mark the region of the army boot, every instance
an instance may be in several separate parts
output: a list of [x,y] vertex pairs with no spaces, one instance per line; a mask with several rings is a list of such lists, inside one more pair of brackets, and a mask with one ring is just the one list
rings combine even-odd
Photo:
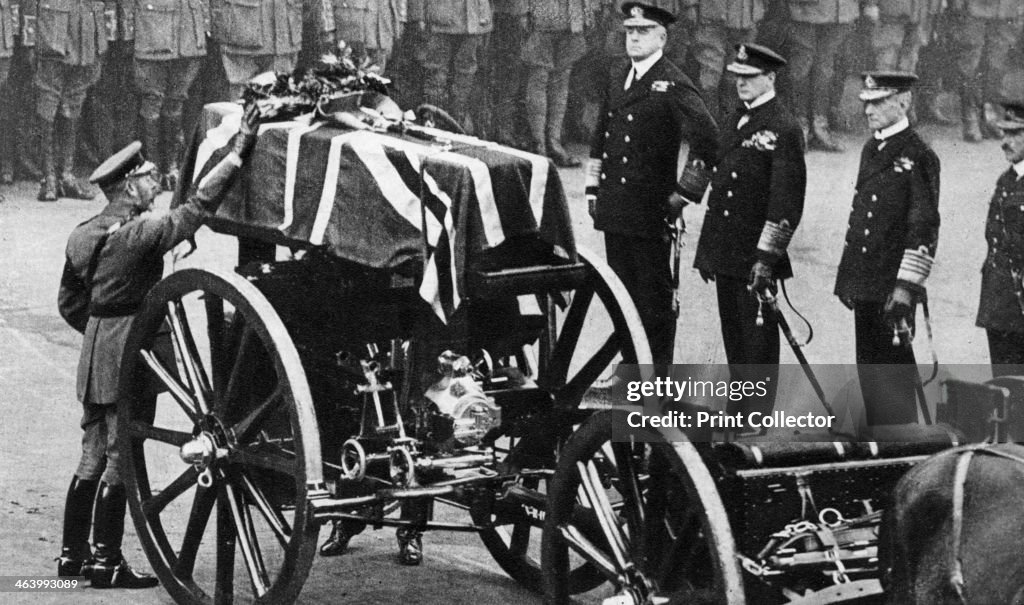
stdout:
[[154,576],[134,571],[124,559],[121,550],[126,508],[126,494],[124,486],[119,485],[115,486],[102,482],[97,493],[93,514],[94,557],[91,564],[83,567],[83,574],[89,576],[92,588],[149,588],[157,586],[159,582]]
[[567,153],[562,145],[562,134],[568,96],[569,71],[552,74],[548,87],[546,119],[546,143],[548,155],[558,167],[567,168],[577,168],[581,166],[581,161]]
[[844,147],[833,135],[829,130],[827,117],[819,115],[815,115],[811,126],[810,139],[808,144],[811,149],[834,153],[840,152],[844,151]]
[[525,103],[526,121],[528,129],[528,138],[527,151],[540,155],[547,155],[546,139],[547,139],[546,125],[548,113],[548,98],[547,93],[549,72],[543,68],[531,67],[528,72],[525,89]]
[[74,167],[79,120],[68,118],[65,122],[65,134],[62,149],[62,171],[58,183],[58,192],[63,197],[74,199],[93,200],[99,193],[90,185],[79,181],[73,172]]
[[409,527],[401,527],[396,531],[396,536],[399,546],[399,560],[400,564],[408,566],[419,566],[423,559],[422,532],[416,529]]
[[90,561],[92,553],[88,541],[90,532],[93,507],[99,481],[82,479],[75,475],[68,488],[65,505],[61,554],[57,559],[57,576],[62,577],[81,576],[83,565]]
[[57,181],[55,165],[55,156],[53,143],[54,129],[54,121],[37,118],[37,136],[42,175],[39,192],[36,198],[40,201],[54,201],[58,200],[57,187]]
[[326,557],[338,556],[344,554],[348,547],[350,541],[354,536],[359,534],[365,528],[365,524],[348,520],[338,520],[333,523],[332,531],[328,540],[324,542],[319,551],[320,555]]

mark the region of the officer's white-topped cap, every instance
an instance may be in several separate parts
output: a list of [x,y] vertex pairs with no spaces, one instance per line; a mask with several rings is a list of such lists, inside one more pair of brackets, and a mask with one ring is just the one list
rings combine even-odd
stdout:
[[881,100],[897,93],[909,90],[916,84],[919,79],[917,75],[909,72],[887,71],[863,72],[863,87],[859,95],[860,100],[868,102]]
[[995,126],[1005,131],[1017,131],[1024,130],[1024,101],[1016,101],[1003,103],[1005,113],[1003,119],[995,122]]
[[659,7],[638,2],[627,2],[622,5],[621,10],[626,17],[623,22],[623,26],[639,27],[659,25],[666,27],[676,21],[676,17],[670,12]]
[[146,160],[141,153],[142,145],[140,141],[134,141],[108,158],[89,176],[89,182],[96,184],[102,188],[109,186],[127,177],[142,175],[151,172],[156,168],[154,164]]

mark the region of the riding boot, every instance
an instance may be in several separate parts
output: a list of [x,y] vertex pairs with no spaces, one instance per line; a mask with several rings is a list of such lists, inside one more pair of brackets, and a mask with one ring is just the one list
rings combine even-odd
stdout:
[[409,527],[401,527],[396,531],[396,536],[399,546],[399,560],[400,564],[408,566],[417,566],[423,561],[422,531]]
[[549,73],[546,69],[531,66],[528,72],[525,90],[525,102],[526,120],[529,133],[527,150],[533,153],[541,155],[547,155],[546,140],[546,125],[548,113],[548,104],[547,89]]
[[962,132],[963,140],[969,142],[979,142],[983,140],[983,136],[980,129],[979,106],[977,96],[971,86],[965,84],[961,89],[960,99],[961,103]]
[[99,485],[93,513],[94,556],[92,564],[82,571],[90,576],[92,588],[149,588],[157,586],[159,582],[156,577],[133,570],[124,559],[121,549],[124,527],[126,507],[126,493],[123,485],[111,485],[104,482]]
[[345,553],[352,538],[357,535],[365,529],[365,524],[349,520],[338,520],[333,523],[331,535],[320,548],[319,552],[321,556],[328,557],[338,556]]
[[98,195],[97,191],[86,183],[81,183],[74,175],[74,165],[76,152],[77,134],[80,120],[76,118],[67,118],[64,122],[65,128],[64,137],[62,143],[62,171],[58,183],[59,192],[62,197],[85,200],[92,200]]
[[53,143],[54,133],[54,121],[36,117],[36,123],[38,147],[41,159],[43,173],[37,200],[42,201],[56,201],[58,197],[55,163],[55,152]]
[[76,475],[72,479],[67,492],[64,513],[62,545],[61,553],[57,560],[57,575],[61,577],[78,576],[82,575],[82,566],[92,557],[88,539],[90,531],[93,506],[99,481],[94,479],[81,479]]
[[815,115],[811,124],[811,135],[809,143],[810,148],[822,151],[831,152],[842,152],[844,149],[843,145],[836,139],[830,131],[827,117],[822,115]]
[[568,154],[562,145],[562,134],[569,89],[569,71],[551,73],[547,89],[547,113],[546,142],[548,155],[558,167],[569,168],[576,168],[581,166],[580,160]]

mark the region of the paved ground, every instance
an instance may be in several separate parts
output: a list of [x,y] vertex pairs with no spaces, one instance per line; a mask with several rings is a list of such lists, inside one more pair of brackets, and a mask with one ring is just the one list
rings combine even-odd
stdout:
[[[53,559],[59,548],[63,493],[78,456],[78,407],[74,400],[74,372],[80,338],[56,314],[56,293],[63,261],[63,244],[71,228],[100,209],[103,203],[62,200],[52,205],[35,202],[35,184],[23,183],[3,190],[8,199],[0,211],[0,307],[0,495],[0,576],[52,574]],[[942,227],[936,267],[930,285],[938,355],[944,364],[985,364],[988,360],[983,332],[973,326],[984,250],[983,228],[986,208],[996,177],[1006,166],[996,141],[969,146],[958,141],[954,129],[925,129],[942,161]],[[389,530],[359,537],[353,556],[315,562],[302,602],[395,603],[536,603],[540,600],[518,587],[498,570],[474,537],[442,534],[427,536],[427,563],[419,569],[401,569],[392,562],[393,538]],[[839,364],[853,359],[852,317],[831,294],[857,168],[860,135],[848,135],[849,152],[840,155],[808,154],[810,180],[804,218],[791,246],[796,275],[790,286],[790,296],[816,327],[816,339],[805,351],[812,362]],[[677,361],[723,363],[713,288],[701,282],[695,271],[685,271],[682,280],[682,308],[677,343]],[[168,603],[169,597],[161,589],[130,593],[86,591],[73,595],[26,595],[0,592],[0,603]],[[601,242],[590,227],[582,197],[582,170],[563,174],[580,243],[598,249]],[[201,250],[190,263],[224,263],[226,242],[205,230],[200,238]],[[690,266],[704,208],[690,208],[685,215],[690,227],[683,265]],[[779,403],[786,409],[812,409],[815,403],[803,396],[782,394]],[[144,568],[148,567],[129,526],[126,547],[129,559]],[[918,343],[919,360],[929,356],[922,338]]]

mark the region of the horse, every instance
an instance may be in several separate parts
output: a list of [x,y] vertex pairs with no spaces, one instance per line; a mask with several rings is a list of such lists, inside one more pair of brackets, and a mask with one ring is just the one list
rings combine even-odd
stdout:
[[880,560],[887,603],[891,605],[1024,605],[1024,447],[1014,444],[977,444],[944,451],[918,464],[902,477],[895,487],[890,505],[886,507],[880,537]]

